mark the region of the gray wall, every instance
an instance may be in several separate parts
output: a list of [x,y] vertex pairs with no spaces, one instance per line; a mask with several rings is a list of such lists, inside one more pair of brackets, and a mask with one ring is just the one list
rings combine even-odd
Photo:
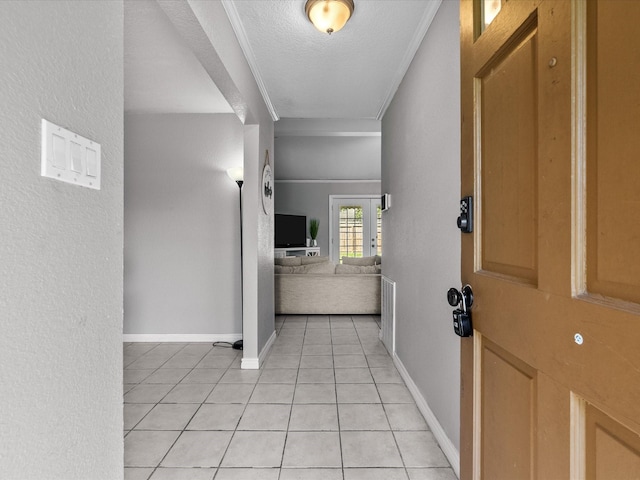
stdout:
[[[122,2],[32,1],[1,1],[0,8],[0,123],[3,130],[0,152],[0,380],[0,477],[8,480],[51,479],[121,479],[123,475],[122,396],[123,170],[123,11]],[[99,192],[40,177],[40,122],[42,117],[102,144],[102,187]]]
[[320,219],[320,226],[317,239],[323,256],[329,255],[329,195],[380,195],[380,182],[346,182],[332,183],[298,182],[276,182],[274,191],[275,199],[275,212],[284,214],[307,215],[307,233],[308,231],[308,221],[312,218]]
[[[275,331],[273,272],[273,215],[267,215],[262,211],[261,192],[262,168],[264,164],[265,151],[269,149],[272,168],[275,162],[273,154],[274,124],[239,44],[223,6],[219,0],[191,0],[188,4],[170,2],[173,7],[191,9],[207,38],[207,44],[214,49],[225,70],[224,79],[214,80],[244,125],[244,163],[245,183],[243,187],[244,209],[244,312],[243,333],[244,337],[243,366],[257,366],[259,356]],[[211,55],[207,48],[203,55],[197,54],[200,61],[208,66]],[[186,18],[180,14],[174,19],[180,24]],[[210,75],[220,71],[217,65],[213,71],[206,67]],[[163,4],[166,13],[168,4]]]
[[447,288],[460,285],[460,234],[455,221],[459,211],[460,182],[459,53],[459,3],[444,0],[382,122],[382,190],[392,195],[392,208],[383,214],[384,254],[383,273],[397,282],[397,354],[455,447],[459,449],[459,339],[453,334],[450,308],[445,299]]
[[380,160],[381,138],[377,136],[285,136],[276,138],[275,145],[278,161],[278,180],[290,180],[309,179],[330,180],[334,179],[347,180],[380,180]]
[[243,127],[235,114],[212,115],[201,114],[129,115],[125,117],[125,311],[124,332],[142,334],[241,334],[239,188],[226,174],[226,169],[243,164]]
[[275,124],[275,148],[279,167],[275,173],[278,180],[319,180],[324,181],[347,180],[363,180],[380,181],[381,140],[380,135],[380,121],[369,119],[303,119],[283,118]]

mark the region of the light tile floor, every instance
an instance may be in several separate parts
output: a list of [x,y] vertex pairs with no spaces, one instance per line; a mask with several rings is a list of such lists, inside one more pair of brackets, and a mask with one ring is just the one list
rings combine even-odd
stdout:
[[276,320],[277,339],[263,368],[259,371],[241,370],[239,351],[203,343],[127,343],[124,347],[124,396],[125,480],[452,480],[456,478],[378,336],[378,316],[279,316]]

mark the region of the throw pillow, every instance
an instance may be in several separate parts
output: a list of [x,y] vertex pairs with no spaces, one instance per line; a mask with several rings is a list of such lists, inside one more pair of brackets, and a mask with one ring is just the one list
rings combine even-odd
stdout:
[[347,265],[341,264],[343,265],[337,265],[335,271],[336,274],[373,274],[378,273],[375,265]]
[[326,262],[304,265],[301,267],[305,269],[304,273],[319,274],[335,274],[335,266],[332,262],[326,261]]
[[298,274],[335,274],[335,266],[330,262],[325,262],[321,263],[298,266],[291,267],[292,271],[291,273]]
[[301,265],[301,257],[281,257],[277,258],[274,258],[274,264],[276,265],[289,266],[297,266]]
[[297,268],[299,267],[290,266],[274,265],[274,273],[277,274],[287,274],[294,273],[292,269]]
[[320,263],[329,262],[329,257],[327,256],[306,256],[304,257],[300,257],[302,266],[303,265],[315,264]]
[[345,265],[368,266],[374,265],[376,260],[376,256],[371,256],[369,257],[356,257],[358,258],[350,257],[342,257],[342,264]]

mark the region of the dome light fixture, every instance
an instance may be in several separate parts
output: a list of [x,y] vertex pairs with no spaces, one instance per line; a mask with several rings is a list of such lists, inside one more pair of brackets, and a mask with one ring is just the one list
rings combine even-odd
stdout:
[[305,7],[305,11],[309,19],[318,30],[324,33],[331,34],[338,31],[343,28],[353,13],[354,9],[354,4],[353,0],[307,0]]

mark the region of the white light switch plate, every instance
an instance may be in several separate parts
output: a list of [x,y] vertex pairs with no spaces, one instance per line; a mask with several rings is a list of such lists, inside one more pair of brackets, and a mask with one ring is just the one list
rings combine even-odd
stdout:
[[99,144],[43,119],[42,120],[42,146],[41,175],[47,177],[76,185],[99,190],[101,182],[101,148]]

